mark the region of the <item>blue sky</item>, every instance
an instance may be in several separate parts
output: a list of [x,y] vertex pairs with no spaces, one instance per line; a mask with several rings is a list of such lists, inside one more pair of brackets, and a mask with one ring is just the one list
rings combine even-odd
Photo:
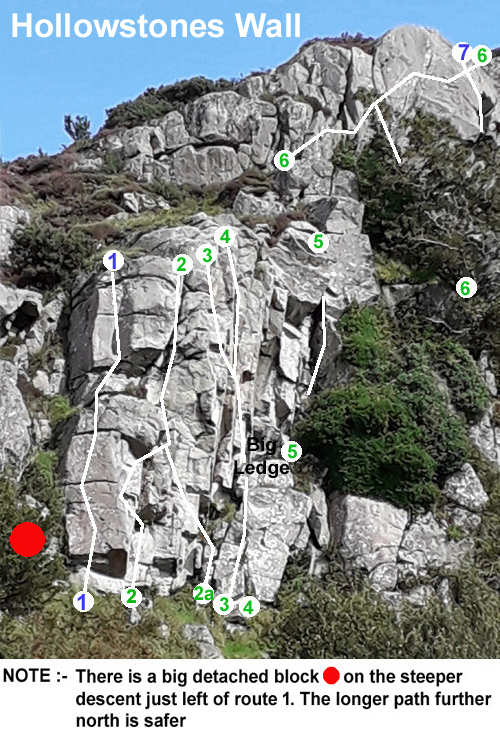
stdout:
[[[499,22],[491,0],[476,0],[472,3],[431,0],[391,0],[356,0],[337,2],[330,0],[270,0],[266,2],[236,2],[232,0],[192,0],[184,3],[161,0],[5,0],[0,1],[0,151],[3,161],[36,152],[40,148],[53,154],[69,141],[63,129],[63,116],[81,114],[90,117],[94,132],[103,124],[106,109],[124,100],[134,98],[148,87],[157,86],[195,75],[235,77],[253,70],[272,67],[286,60],[309,38],[339,35],[342,31],[377,36],[396,25],[413,23],[436,28],[452,42],[467,41],[473,45],[486,44],[493,48],[500,45]],[[159,18],[169,23],[171,19],[221,19],[225,25],[222,38],[150,38],[97,38],[95,32],[88,38],[25,38],[22,30],[17,38],[12,38],[12,13],[16,13],[22,21],[30,11],[34,22],[47,18],[55,24],[56,13],[70,13],[73,22],[79,19],[137,19],[143,13],[149,21]],[[239,38],[234,12],[261,14],[284,21],[285,13],[301,12],[301,38]]]

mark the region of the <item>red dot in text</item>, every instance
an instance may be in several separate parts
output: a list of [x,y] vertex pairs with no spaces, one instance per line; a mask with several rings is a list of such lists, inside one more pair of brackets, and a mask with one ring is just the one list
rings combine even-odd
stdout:
[[326,683],[332,685],[338,682],[340,678],[340,674],[337,668],[333,667],[329,667],[324,670],[323,674],[323,678]]
[[43,548],[45,544],[45,536],[42,530],[37,524],[30,522],[25,522],[16,526],[13,530],[10,536],[10,542],[13,549],[18,555],[29,558],[38,554]]

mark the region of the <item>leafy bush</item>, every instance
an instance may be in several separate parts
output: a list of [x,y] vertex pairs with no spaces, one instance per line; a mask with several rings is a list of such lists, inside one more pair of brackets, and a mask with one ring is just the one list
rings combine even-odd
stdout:
[[89,235],[78,229],[65,230],[56,228],[40,220],[36,220],[29,225],[22,229],[17,229],[14,233],[11,254],[11,263],[20,286],[33,286],[43,290],[59,286],[66,288],[71,287],[77,274],[87,266],[95,247]]
[[386,372],[388,368],[394,368],[394,362],[400,363],[392,335],[394,329],[384,311],[377,307],[368,307],[361,310],[357,305],[353,305],[350,310],[346,312],[339,322],[339,329],[342,337],[343,349],[343,357],[348,361],[361,369],[372,372],[376,375]]
[[201,76],[187,80],[183,80],[171,85],[148,89],[135,100],[122,103],[111,109],[107,110],[106,128],[126,127],[130,128],[155,118],[162,117],[183,104],[190,102],[203,95],[212,92],[234,89],[235,83],[222,78],[214,81]]
[[472,144],[463,141],[451,125],[419,112],[413,119],[404,120],[400,126],[408,130],[408,145],[399,165],[382,130],[360,151],[355,141],[350,140],[337,146],[333,159],[335,165],[355,172],[360,196],[365,204],[363,227],[376,251],[383,253],[388,258],[418,270],[423,263],[430,278],[434,273],[452,287],[463,273],[473,273],[483,256],[477,235],[498,232],[500,221],[500,196],[491,183],[495,179],[500,161],[500,152],[493,139],[482,137]]
[[[47,555],[46,548],[38,555],[31,558],[24,558],[15,553],[10,544],[10,534],[16,525],[26,521],[33,522],[41,526],[46,538],[46,546],[53,537],[62,545],[62,522],[61,493],[57,486],[55,476],[56,454],[39,452],[25,472],[18,487],[10,479],[0,478],[0,610],[6,610],[16,613],[29,611],[34,607],[42,604],[53,596],[54,581],[66,576],[61,556],[57,555],[53,558]],[[28,505],[26,499],[28,495],[48,509],[48,516]]]

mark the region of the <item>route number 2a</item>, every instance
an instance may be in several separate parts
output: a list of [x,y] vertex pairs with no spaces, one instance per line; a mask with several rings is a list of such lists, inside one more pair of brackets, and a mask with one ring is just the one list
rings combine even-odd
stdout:
[[198,602],[203,604],[214,600],[214,591],[209,585],[200,584],[195,586],[193,590],[193,594],[194,600]]

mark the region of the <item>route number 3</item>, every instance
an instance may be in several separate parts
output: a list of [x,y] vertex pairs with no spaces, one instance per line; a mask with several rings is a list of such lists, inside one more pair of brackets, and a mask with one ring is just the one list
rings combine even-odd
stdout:
[[196,257],[199,263],[203,264],[208,265],[212,263],[216,260],[218,254],[216,247],[209,244],[203,244],[197,249],[196,253]]
[[231,597],[227,595],[219,595],[214,599],[213,603],[213,607],[216,612],[224,616],[228,614],[232,611],[234,607],[234,603]]

